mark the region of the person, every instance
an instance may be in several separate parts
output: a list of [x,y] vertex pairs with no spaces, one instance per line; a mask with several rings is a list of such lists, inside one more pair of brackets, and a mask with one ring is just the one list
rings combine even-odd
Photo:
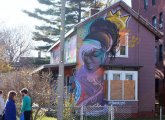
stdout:
[[22,101],[21,113],[25,114],[24,115],[24,120],[30,120],[32,107],[32,102],[31,98],[28,94],[28,89],[27,88],[23,88],[20,92],[23,98]]
[[16,107],[15,103],[16,97],[16,92],[14,91],[10,91],[8,94],[8,96],[5,107],[5,118],[4,116],[5,120],[16,120]]
[[4,91],[0,90],[0,120],[3,120],[4,113],[5,103],[3,97],[3,92]]
[[96,104],[103,105],[103,82],[102,77],[104,73],[102,68],[100,66],[107,63],[108,64],[110,60],[109,56],[111,56],[111,58],[115,57],[116,49],[118,47],[119,39],[119,30],[115,24],[108,20],[101,18],[97,18],[91,25],[89,29],[89,33],[87,35],[83,40],[82,46],[80,47],[79,54],[79,66],[80,66],[76,72],[75,79],[76,88],[75,97],[75,104],[78,105],[94,105]]

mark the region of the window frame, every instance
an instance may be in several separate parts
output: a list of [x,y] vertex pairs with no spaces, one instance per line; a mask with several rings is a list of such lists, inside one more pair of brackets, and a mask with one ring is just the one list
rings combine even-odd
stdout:
[[156,29],[157,27],[157,18],[158,17],[154,16],[152,18],[152,24]]
[[162,62],[163,60],[163,45],[161,43],[159,46],[159,62]]
[[148,6],[149,5],[148,0],[144,0],[144,9],[147,10]]
[[159,28],[162,29],[163,27],[163,12],[160,12],[159,17]]
[[[108,96],[107,94],[108,98],[107,100],[110,101],[138,101],[138,71],[129,71],[115,70],[108,70],[103,73],[106,74],[107,74],[107,79],[105,79],[105,77],[104,76],[104,80],[106,80],[108,81]],[[113,74],[121,74],[122,86],[122,96],[124,96],[124,92],[123,88],[124,84],[123,85],[124,82],[123,81],[127,79],[125,79],[127,74],[132,75],[133,75],[133,80],[135,80],[135,99],[133,100],[126,100],[123,98],[120,100],[112,100],[111,97],[110,93],[111,95],[111,90],[110,85],[111,87],[111,82],[110,81],[113,80]]]
[[[129,33],[126,33],[125,38],[126,45],[125,48],[125,55],[121,55],[120,52],[120,45],[119,43],[119,48],[118,48],[116,53],[116,57],[119,57],[128,58],[128,43]],[[123,46],[122,44],[121,46]]]
[[156,5],[156,0],[152,0],[152,6]]

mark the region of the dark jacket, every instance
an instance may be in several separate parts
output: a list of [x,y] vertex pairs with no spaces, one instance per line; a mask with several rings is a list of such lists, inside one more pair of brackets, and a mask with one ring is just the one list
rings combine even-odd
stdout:
[[16,106],[14,100],[10,99],[8,100],[7,100],[5,108],[5,120],[16,120]]

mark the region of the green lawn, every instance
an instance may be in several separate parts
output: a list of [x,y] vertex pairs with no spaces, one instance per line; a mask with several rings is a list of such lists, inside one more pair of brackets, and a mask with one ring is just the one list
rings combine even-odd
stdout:
[[58,120],[56,118],[48,117],[40,117],[42,118],[37,118],[37,120]]

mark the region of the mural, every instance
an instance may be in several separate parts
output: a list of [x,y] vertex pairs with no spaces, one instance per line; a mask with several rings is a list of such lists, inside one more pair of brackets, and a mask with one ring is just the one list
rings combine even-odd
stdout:
[[103,105],[103,73],[104,75],[103,70],[100,66],[103,64],[109,63],[111,59],[109,58],[114,58],[116,53],[116,49],[118,48],[120,32],[122,32],[126,28],[129,17],[128,15],[126,16],[121,16],[121,11],[119,10],[114,13],[110,12],[104,16],[91,21],[81,28],[79,29],[78,34],[79,39],[82,41],[80,45],[79,46],[78,67],[78,68],[75,74],[75,84],[76,86],[74,92],[75,90],[75,99],[74,101],[76,105]]
[[58,64],[60,60],[60,56],[59,58],[60,54],[60,48],[58,44],[54,49],[53,47],[52,54],[52,58],[51,63],[54,64]]
[[76,63],[76,48],[77,44],[76,46],[77,40],[76,42],[77,36],[75,35],[73,36],[69,39],[65,41],[65,48],[67,48],[63,50],[65,50],[64,54],[65,52],[65,63]]

